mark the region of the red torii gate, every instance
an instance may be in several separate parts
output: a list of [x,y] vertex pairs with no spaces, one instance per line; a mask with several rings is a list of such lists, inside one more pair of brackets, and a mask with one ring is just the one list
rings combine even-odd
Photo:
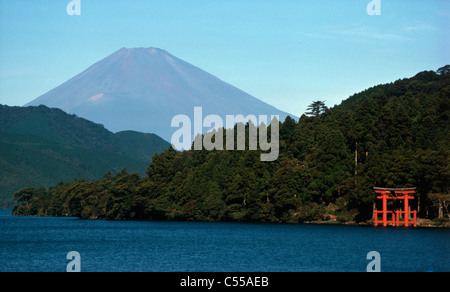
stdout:
[[[416,194],[416,188],[382,188],[374,187],[374,189],[377,194],[382,194],[376,198],[378,199],[382,199],[383,209],[381,212],[374,208],[374,223],[376,227],[379,224],[383,224],[383,226],[388,226],[386,225],[391,224],[394,226],[400,226],[400,224],[404,224],[405,228],[412,224],[416,227],[417,225],[417,210],[409,211],[409,201],[415,198],[409,194]],[[400,200],[404,200],[404,211],[397,210],[393,211],[389,211],[387,208],[387,199]],[[382,222],[378,220],[378,214],[382,214],[383,216]],[[413,216],[413,221],[409,221],[409,216],[411,213]],[[388,214],[392,214],[392,220],[388,220]],[[400,221],[400,215],[403,214],[404,221]],[[391,196],[394,191],[395,196]]]

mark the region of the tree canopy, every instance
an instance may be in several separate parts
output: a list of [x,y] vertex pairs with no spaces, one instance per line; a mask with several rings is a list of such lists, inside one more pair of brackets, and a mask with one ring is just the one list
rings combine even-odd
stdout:
[[308,106],[306,114],[314,117],[318,116],[324,113],[328,110],[328,108],[325,104],[325,101],[315,101],[310,105]]

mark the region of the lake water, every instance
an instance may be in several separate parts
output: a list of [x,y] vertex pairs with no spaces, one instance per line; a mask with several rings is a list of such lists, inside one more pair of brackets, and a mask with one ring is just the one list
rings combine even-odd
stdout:
[[132,272],[136,271],[157,272],[255,272],[348,271],[365,272],[370,261],[365,258],[370,251],[378,251],[381,257],[381,271],[450,271],[450,229],[410,228],[381,228],[354,226],[322,225],[296,225],[174,222],[120,222],[96,220],[91,221],[72,218],[55,218],[13,217],[10,210],[0,210],[0,272],[33,271],[65,272],[70,261],[66,259],[68,252],[77,251],[81,256],[81,272],[101,271],[106,272]]

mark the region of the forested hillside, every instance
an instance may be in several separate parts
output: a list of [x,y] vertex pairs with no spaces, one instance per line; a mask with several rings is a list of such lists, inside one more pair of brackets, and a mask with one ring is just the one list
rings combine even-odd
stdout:
[[251,221],[260,222],[287,222],[291,223],[334,219],[341,222],[370,220],[375,199],[373,187],[417,187],[420,209],[419,217],[434,218],[437,214],[436,203],[430,199],[430,194],[448,195],[450,176],[449,162],[450,156],[449,106],[450,102],[450,65],[435,71],[424,71],[411,78],[373,87],[351,97],[329,110],[322,101],[312,104],[307,115],[303,115],[298,122],[288,117],[280,126],[280,156],[276,162],[260,162],[260,151],[190,151],[179,153],[171,149],[155,155],[144,177],[123,172],[112,175],[108,173],[100,180],[94,182],[78,181],[62,184],[46,189],[23,189],[14,195],[21,205],[13,211],[17,215],[75,216],[83,218],[93,218],[147,220]]
[[11,107],[0,105],[0,207],[13,207],[12,194],[20,188],[27,187],[51,186],[61,181],[72,181],[76,179],[82,179],[93,180],[102,178],[106,171],[118,172],[125,167],[130,171],[144,174],[155,152],[162,152],[171,145],[155,135],[129,131],[113,134],[100,125],[64,112],[58,109],[50,109],[44,106],[34,107]]

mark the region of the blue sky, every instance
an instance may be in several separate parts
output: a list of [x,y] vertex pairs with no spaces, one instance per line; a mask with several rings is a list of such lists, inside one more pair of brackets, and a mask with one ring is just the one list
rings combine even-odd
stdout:
[[122,47],[158,47],[279,108],[299,117],[313,100],[326,100],[328,107],[338,104],[352,94],[378,84],[412,76],[423,70],[435,70],[450,63],[450,0],[381,0],[381,16],[369,16],[365,10],[371,0],[226,0],[156,0],[81,0],[81,16],[68,16],[65,8],[71,0],[0,0],[0,104],[23,105],[59,85]]

